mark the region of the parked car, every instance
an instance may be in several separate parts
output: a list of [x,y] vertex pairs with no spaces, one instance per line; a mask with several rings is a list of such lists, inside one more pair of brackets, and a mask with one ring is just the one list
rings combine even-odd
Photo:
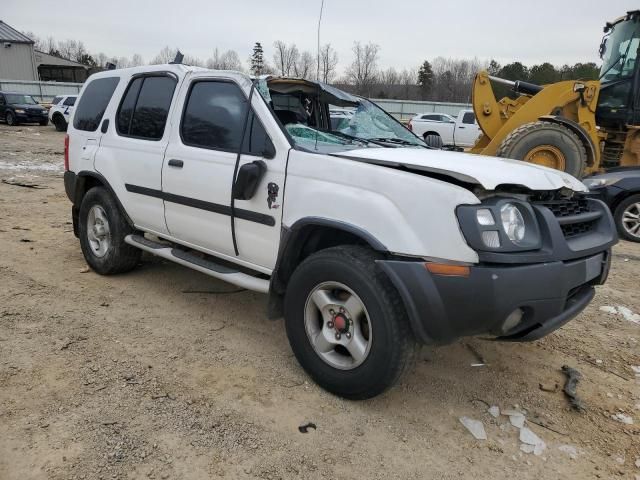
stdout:
[[[582,311],[593,298],[595,286],[605,282],[610,262],[610,249],[617,239],[611,215],[602,201],[585,197],[586,187],[574,177],[558,171],[521,162],[430,149],[399,122],[368,100],[316,82],[276,77],[253,79],[241,73],[215,71],[179,65],[159,65],[107,71],[92,75],[83,86],[65,140],[65,188],[72,205],[73,226],[86,261],[95,272],[106,275],[130,271],[138,265],[143,251],[244,288],[268,294],[268,317],[284,317],[288,339],[298,361],[320,386],[343,397],[359,399],[375,396],[394,384],[411,363],[418,343],[448,344],[463,336],[488,335],[507,341],[532,341],[554,331]],[[350,107],[356,111],[346,126],[332,130],[327,105]]]
[[0,92],[0,120],[5,121],[8,125],[13,126],[23,123],[38,123],[43,126],[47,125],[49,120],[47,116],[47,110],[43,107],[29,95],[18,93]]
[[613,169],[606,173],[594,175],[584,180],[585,184],[595,196],[605,202],[610,208],[620,236],[628,241],[640,242],[640,168],[635,167]]
[[461,110],[457,118],[450,115],[435,113],[419,114],[413,117],[410,121],[408,127],[416,135],[424,139],[435,146],[442,145],[446,147],[465,148],[473,146],[480,135],[481,131],[476,121],[473,110]]
[[78,95],[68,95],[60,98],[60,100],[50,108],[48,116],[54,125],[57,131],[66,131],[68,126],[68,120],[70,117],[74,107]]

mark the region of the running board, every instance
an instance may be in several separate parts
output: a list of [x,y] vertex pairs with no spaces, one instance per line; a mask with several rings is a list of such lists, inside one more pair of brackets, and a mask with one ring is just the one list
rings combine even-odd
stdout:
[[233,269],[202,258],[188,252],[163,243],[155,242],[139,235],[128,235],[124,238],[126,243],[142,250],[221,280],[246,289],[263,293],[268,293],[269,289],[269,281],[252,276]]

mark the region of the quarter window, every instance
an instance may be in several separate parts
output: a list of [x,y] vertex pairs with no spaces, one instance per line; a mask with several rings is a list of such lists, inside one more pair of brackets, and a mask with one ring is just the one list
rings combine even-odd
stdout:
[[57,105],[63,97],[59,96],[57,96],[53,98],[51,102],[51,105]]
[[[239,149],[248,103],[246,98],[238,86],[231,82],[209,81],[199,81],[192,85],[183,115],[181,126],[181,135],[184,143],[191,146],[235,152]],[[263,126],[252,110],[250,114],[242,152],[246,154],[258,156],[263,156],[265,146],[271,142]]]
[[122,135],[151,140],[160,140],[163,136],[167,119],[177,80],[169,76],[148,76],[134,79],[130,84],[119,108],[116,122],[118,133]]
[[74,128],[85,131],[95,131],[98,127],[115,89],[119,82],[119,77],[108,77],[91,81],[87,86],[82,96],[74,117]]
[[474,124],[475,122],[475,114],[472,112],[465,112],[462,119],[462,123],[467,124]]
[[64,106],[74,106],[76,99],[76,97],[67,97],[65,101],[63,103]]

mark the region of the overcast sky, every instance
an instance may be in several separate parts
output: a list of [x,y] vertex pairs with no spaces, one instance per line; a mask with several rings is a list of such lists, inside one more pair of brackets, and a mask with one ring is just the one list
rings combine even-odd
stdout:
[[[555,64],[598,61],[597,51],[604,23],[638,7],[638,0],[540,0],[524,2],[513,0],[492,0],[488,2],[469,0],[440,1],[424,0],[325,0],[321,37],[322,44],[329,42],[338,51],[341,71],[350,63],[353,41],[372,42],[380,45],[380,67],[417,67],[424,60],[440,56],[462,58],[496,59],[502,63],[518,60],[528,65],[548,61]],[[317,27],[320,0],[156,0],[152,1],[136,0],[0,0],[0,19],[21,31],[31,31],[43,38],[82,40],[91,53],[103,52],[109,56],[129,56],[139,52],[147,62],[166,45],[180,48],[182,52],[205,59],[211,56],[214,48],[236,50],[243,61],[248,57],[255,41],[263,43],[268,61],[272,63],[273,41],[280,40],[296,43],[300,50],[309,50],[315,54]]]

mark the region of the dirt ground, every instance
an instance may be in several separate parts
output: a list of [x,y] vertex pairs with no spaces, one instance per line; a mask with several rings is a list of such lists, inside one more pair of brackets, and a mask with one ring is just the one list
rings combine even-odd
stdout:
[[[640,381],[631,366],[640,366],[640,325],[617,315],[598,310],[602,306],[623,306],[640,313],[640,245],[622,242],[615,249],[610,279],[586,311],[559,331],[536,343],[510,344],[471,339],[450,346],[422,349],[417,365],[396,388],[375,399],[362,402],[344,401],[313,385],[296,362],[286,340],[283,323],[265,319],[266,296],[248,292],[151,256],[133,273],[104,278],[87,269],[70,223],[70,206],[62,184],[63,136],[51,127],[0,128],[0,278],[0,480],[49,479],[199,479],[221,478],[388,479],[544,479],[640,478]],[[490,405],[526,412],[527,426],[547,444],[540,456],[521,451],[518,431],[505,415],[495,418],[486,411]],[[584,375],[577,388],[587,409],[582,413],[571,410],[562,390],[564,364],[578,369]],[[463,415],[483,422],[488,440],[476,440],[459,422]],[[318,428],[301,434],[298,426],[312,421]],[[32,188],[8,184],[17,182],[39,186]],[[622,423],[625,414],[634,424]]]

